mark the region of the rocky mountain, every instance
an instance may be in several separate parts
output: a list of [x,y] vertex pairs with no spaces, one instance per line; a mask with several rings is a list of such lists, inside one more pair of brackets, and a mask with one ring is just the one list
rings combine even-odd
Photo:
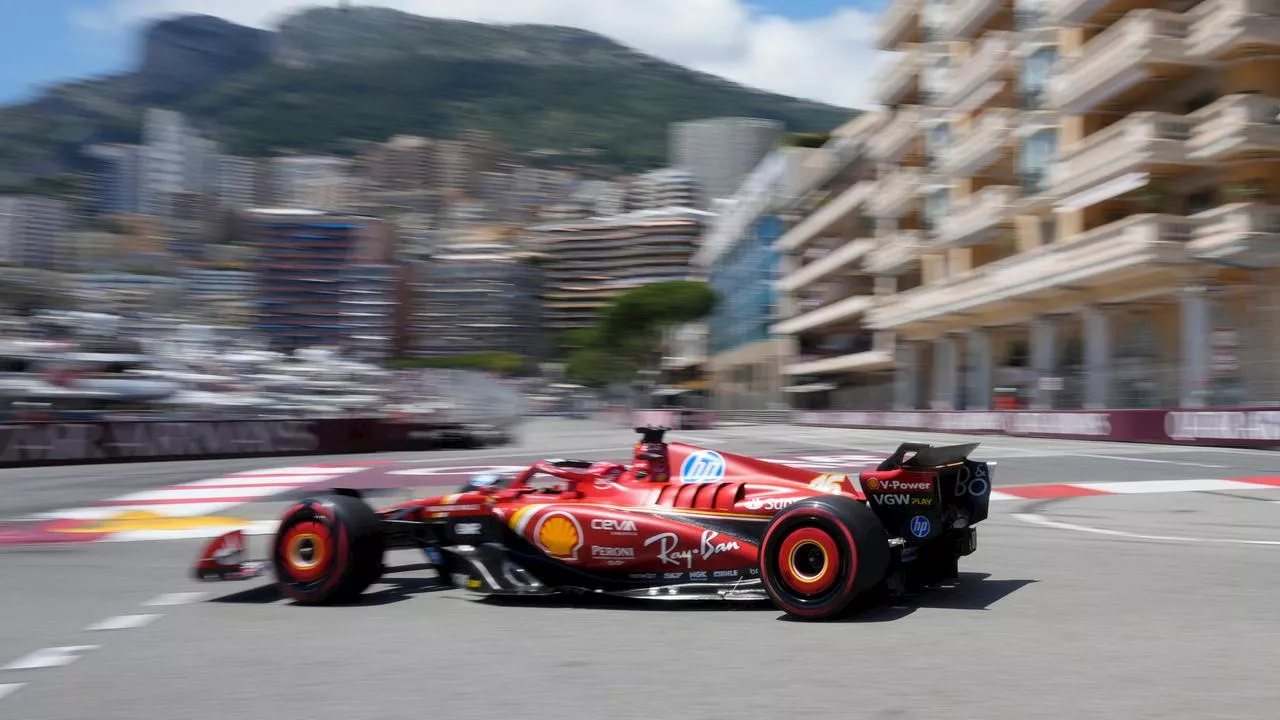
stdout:
[[205,90],[227,78],[270,61],[272,48],[272,34],[234,24],[209,16],[193,16],[156,24],[146,35],[141,66],[138,72],[139,90],[147,99],[160,100],[182,98]]
[[847,120],[853,111],[755,90],[654,58],[596,34],[571,28],[529,25],[491,25],[420,17],[386,9],[364,7],[356,9],[310,9],[286,18],[275,32],[263,32],[199,14],[157,22],[147,29],[136,72],[57,86],[32,103],[0,109],[0,190],[23,189],[79,169],[86,143],[137,141],[144,108],[157,105],[185,111],[232,152],[253,155],[283,151],[344,152],[356,141],[380,141],[402,132],[449,139],[468,127],[493,131],[515,150],[592,148],[598,162],[624,170],[660,165],[665,159],[667,125],[674,121],[725,115],[764,117],[784,121],[791,132],[823,132]]

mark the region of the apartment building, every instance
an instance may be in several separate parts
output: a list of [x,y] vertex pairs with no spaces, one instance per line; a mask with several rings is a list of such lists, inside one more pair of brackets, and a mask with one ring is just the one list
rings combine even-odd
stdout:
[[790,339],[792,358],[783,368],[792,405],[805,408],[878,406],[887,403],[892,397],[893,336],[876,333],[866,325],[866,314],[877,302],[877,294],[919,282],[919,268],[913,255],[919,239],[920,214],[913,204],[914,195],[903,189],[911,183],[911,165],[895,176],[889,157],[905,162],[920,162],[923,152],[920,146],[904,146],[895,139],[891,112],[865,113],[835,130],[825,147],[805,159],[792,193],[794,200],[780,215],[789,226],[776,245],[781,254],[781,278],[775,282],[781,296],[778,320],[770,330]]
[[70,247],[64,234],[70,222],[70,208],[67,202],[56,199],[30,195],[0,195],[0,264],[35,270],[64,271],[72,269],[76,259],[74,249]]
[[785,128],[783,123],[765,119],[742,117],[718,117],[675,123],[670,126],[668,142],[668,162],[671,167],[685,170],[693,176],[699,195],[697,208],[709,207],[713,200],[732,196],[758,163],[775,148],[783,136]]
[[592,218],[542,224],[530,228],[529,248],[544,254],[542,304],[545,327],[554,332],[586,328],[595,324],[601,311],[623,292],[649,283],[688,279],[691,273],[690,262],[710,214],[689,208],[662,208],[603,218]]
[[320,345],[341,347],[373,359],[390,358],[404,332],[397,325],[396,307],[405,281],[395,268],[393,227],[378,218],[287,208],[283,209],[255,209],[244,213],[244,221],[256,254],[254,264],[258,311],[255,328],[279,347],[290,349]]
[[772,326],[780,314],[780,294],[776,284],[782,268],[778,243],[786,225],[780,213],[791,199],[794,186],[805,179],[806,161],[817,151],[804,148],[779,148],[765,158],[747,178],[734,196],[720,202],[703,242],[693,259],[693,265],[705,274],[719,301],[705,324],[705,373],[710,381],[712,405],[717,410],[748,410],[785,405],[783,394],[791,390],[782,369],[794,361],[793,339],[775,333]]
[[494,352],[508,352],[536,358],[544,357],[546,339],[540,325],[538,291],[539,274],[534,257],[509,242],[477,240],[450,244],[437,248],[415,277],[415,306],[412,320],[413,354],[421,356],[452,356]]
[[698,207],[700,202],[699,191],[695,177],[692,173],[676,168],[664,168],[639,175],[634,182],[635,203],[638,209],[656,209],[666,207]]
[[[979,409],[993,407],[1075,408],[1265,404],[1280,401],[1280,373],[1268,359],[1280,349],[1280,243],[1280,127],[1280,10],[1254,0],[1151,3],[1104,0],[963,0],[951,3],[893,0],[881,21],[876,45],[898,56],[876,85],[883,109],[865,147],[873,171],[864,205],[870,224],[795,272],[790,290],[803,294],[844,252],[872,291],[861,318],[871,345],[894,370],[891,404],[899,408]],[[840,408],[886,404],[883,396],[831,398]],[[806,314],[833,313],[856,292],[788,320],[797,332]],[[800,229],[815,213],[783,240],[798,250],[817,243]],[[858,254],[864,238],[874,250]]]

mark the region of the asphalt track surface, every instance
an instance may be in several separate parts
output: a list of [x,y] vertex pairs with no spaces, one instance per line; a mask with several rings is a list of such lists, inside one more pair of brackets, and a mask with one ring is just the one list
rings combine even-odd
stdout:
[[[911,606],[877,608],[832,625],[789,622],[767,604],[733,608],[606,602],[495,602],[478,600],[459,590],[436,590],[429,571],[413,571],[375,586],[359,606],[306,609],[278,599],[263,582],[200,584],[185,575],[201,541],[191,540],[0,548],[0,718],[43,720],[170,718],[686,718],[843,717],[903,720],[915,718],[1280,718],[1280,603],[1280,487],[1241,491],[1121,495],[1000,503],[979,530],[979,552],[963,561],[960,586],[936,591]],[[995,460],[994,486],[1096,481],[1135,482],[1280,475],[1280,453],[998,438],[982,438],[979,459]],[[0,471],[0,520],[247,469],[352,460],[348,457],[71,467]],[[380,457],[408,468],[521,464],[541,456],[625,459],[634,436],[624,427],[601,422],[540,420],[526,428],[519,446]],[[671,433],[674,438],[762,456],[885,454],[904,439],[951,443],[965,437],[774,426]],[[284,507],[279,498],[235,509],[241,517],[270,519]],[[439,475],[403,475],[405,487],[377,493],[388,498],[427,488]],[[395,553],[391,564],[418,562],[416,553]]]

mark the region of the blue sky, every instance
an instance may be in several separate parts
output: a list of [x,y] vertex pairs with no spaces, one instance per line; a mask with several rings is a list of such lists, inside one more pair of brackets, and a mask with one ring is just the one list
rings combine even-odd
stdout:
[[[244,7],[247,3],[231,0],[0,0],[0,105],[31,99],[46,84],[129,69],[136,59],[139,21],[156,9],[165,10],[203,8],[215,14],[224,14],[219,8]],[[762,22],[769,16],[781,16],[801,27],[831,17],[842,10],[882,4],[883,0],[738,0],[738,5],[750,8],[754,17]],[[731,61],[706,61],[699,67],[731,76],[736,72]],[[749,81],[760,75],[764,85],[779,74],[776,68],[770,73],[759,67],[744,69],[740,71]],[[664,53],[660,39],[654,51],[676,61],[685,60],[678,51]],[[488,5],[495,8],[513,0],[470,0],[471,5]],[[619,39],[647,50],[644,37]],[[327,4],[323,1],[281,2],[276,5]],[[245,21],[230,8],[224,13],[229,19]],[[596,12],[596,30],[609,21]],[[754,51],[756,66],[764,62],[757,56],[777,53]],[[689,56],[687,64],[698,66],[700,58]],[[597,0],[596,9],[606,6],[612,0]],[[641,6],[654,0],[626,0]],[[707,7],[723,7],[729,3],[706,3]],[[438,6],[447,6],[447,0],[435,0]],[[566,7],[583,0],[565,0]],[[430,7],[433,0],[423,0],[423,7]],[[567,17],[563,12],[552,20]],[[99,22],[85,22],[96,17]]]

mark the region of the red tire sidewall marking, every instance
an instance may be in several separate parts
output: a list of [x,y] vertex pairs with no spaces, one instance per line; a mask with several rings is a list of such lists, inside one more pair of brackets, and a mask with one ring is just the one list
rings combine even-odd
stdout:
[[[779,569],[783,580],[793,591],[803,595],[818,595],[829,589],[834,583],[840,571],[840,561],[843,554],[835,541],[825,530],[812,526],[805,526],[789,534],[782,542],[778,552]],[[824,563],[819,574],[811,579],[802,578],[794,566],[793,553],[804,544],[816,544],[824,554]]]
[[[857,544],[851,533],[837,516],[824,508],[805,507],[802,515],[796,513],[799,518],[811,518],[816,516],[828,520],[845,540],[848,550],[849,574],[841,590],[842,595],[850,593],[856,581],[858,566],[858,551]],[[795,605],[778,596],[776,592],[771,592],[777,602],[781,603],[789,613],[799,616],[816,617],[824,614],[825,610],[821,608],[808,608],[802,605]],[[775,525],[767,532],[762,546],[767,548],[774,534],[778,531],[779,525]],[[769,583],[769,578],[765,576],[766,588]]]
[[[312,520],[306,520],[290,526],[283,539],[281,546],[290,577],[299,582],[308,583],[317,581],[325,574],[328,565],[332,562],[334,549],[330,530],[326,524]],[[316,564],[309,568],[295,567],[291,561],[291,544],[301,535],[311,535],[315,537]]]

